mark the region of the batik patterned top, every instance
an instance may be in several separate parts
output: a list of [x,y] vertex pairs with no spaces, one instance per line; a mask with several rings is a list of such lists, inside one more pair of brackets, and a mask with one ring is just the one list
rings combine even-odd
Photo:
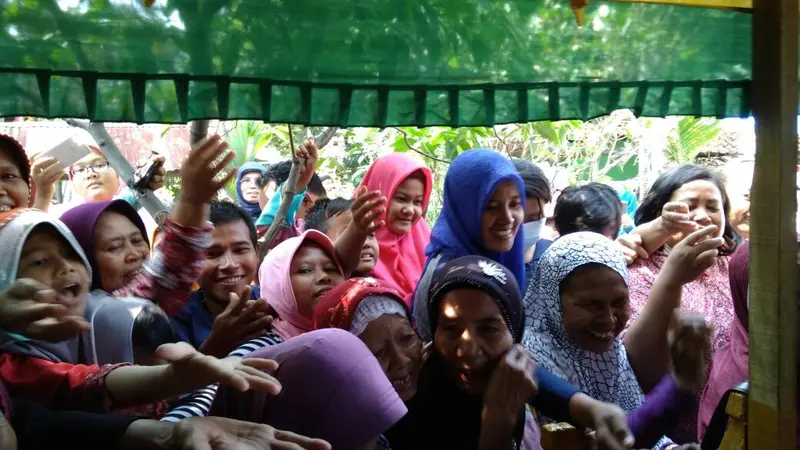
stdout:
[[148,299],[157,304],[169,316],[175,316],[188,301],[194,285],[200,275],[206,257],[206,253],[211,246],[213,226],[198,228],[183,226],[167,219],[162,226],[163,238],[155,248],[152,256],[145,261],[141,272],[129,283],[111,294],[116,297],[138,297]]

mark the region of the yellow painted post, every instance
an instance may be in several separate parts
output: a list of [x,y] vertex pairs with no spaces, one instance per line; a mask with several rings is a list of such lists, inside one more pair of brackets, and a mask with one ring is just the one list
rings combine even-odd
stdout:
[[748,448],[752,450],[795,450],[796,400],[797,277],[797,249],[795,232],[796,196],[798,86],[798,0],[753,0],[753,81],[752,100],[756,122],[756,161],[752,191],[749,334],[749,352],[750,388],[748,398]]

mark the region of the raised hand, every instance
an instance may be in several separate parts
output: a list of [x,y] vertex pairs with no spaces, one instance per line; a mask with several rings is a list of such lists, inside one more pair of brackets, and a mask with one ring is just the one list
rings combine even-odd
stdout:
[[229,145],[216,135],[202,140],[197,147],[192,149],[181,168],[181,185],[180,200],[193,205],[203,205],[209,203],[220,189],[224,187],[235,175],[235,171],[224,172],[236,155],[229,150]]
[[692,282],[713,265],[718,255],[718,248],[724,244],[724,238],[717,237],[718,227],[711,225],[690,233],[672,249],[662,270],[671,282],[678,283],[682,285]]
[[484,397],[484,421],[491,423],[501,422],[513,427],[518,419],[520,411],[530,399],[538,393],[538,386],[534,379],[534,373],[536,365],[530,353],[518,343],[512,347],[499,362],[492,373]]
[[31,158],[32,162],[31,171],[32,177],[38,189],[47,191],[53,189],[55,184],[66,174],[66,168],[61,164],[59,160],[53,157],[34,156]]
[[668,341],[670,349],[671,361],[670,369],[673,377],[680,388],[689,391],[697,393],[702,389],[705,383],[705,375],[707,363],[710,356],[710,339],[712,331],[712,327],[702,315],[683,311],[675,309],[668,332]]
[[648,253],[644,247],[641,235],[634,233],[619,236],[616,240],[617,245],[621,249],[626,261],[626,265],[630,265],[638,259],[646,259],[649,257]]
[[385,225],[385,220],[378,220],[379,217],[386,212],[386,206],[387,201],[386,197],[382,196],[380,191],[374,191],[368,192],[366,187],[362,186],[356,193],[356,197],[351,206],[351,210],[353,218],[353,222],[360,232],[366,235],[372,234]]
[[297,179],[296,191],[299,192],[307,187],[316,170],[319,154],[319,149],[313,137],[305,139],[307,140],[295,150],[295,157],[300,163],[298,181]]
[[147,162],[152,162],[156,165],[156,169],[148,185],[148,190],[155,191],[163,187],[165,183],[166,174],[166,170],[164,166],[166,160],[163,156],[153,155]]
[[56,292],[48,286],[31,279],[17,279],[10,288],[0,294],[0,328],[6,331],[16,333],[34,339],[51,342],[59,342],[73,337],[90,328],[90,324],[79,314],[70,314],[69,308],[57,303]]
[[701,228],[695,221],[691,220],[689,205],[683,202],[668,202],[662,207],[661,222],[661,227],[664,232],[669,235],[682,234],[689,234]]
[[252,290],[248,287],[242,299],[235,293],[230,293],[230,300],[225,310],[216,317],[209,336],[200,348],[203,353],[219,357],[224,357],[244,342],[263,335],[270,330],[273,319],[270,306],[264,299],[254,300],[244,300],[250,298]]
[[264,371],[275,371],[278,367],[278,363],[272,360],[257,358],[251,358],[229,357],[222,359],[202,354],[184,341],[174,344],[165,344],[156,349],[156,356],[170,363],[166,373],[170,384],[195,388],[217,383],[231,386],[243,392],[251,389],[264,392],[276,396],[281,390],[280,382]]

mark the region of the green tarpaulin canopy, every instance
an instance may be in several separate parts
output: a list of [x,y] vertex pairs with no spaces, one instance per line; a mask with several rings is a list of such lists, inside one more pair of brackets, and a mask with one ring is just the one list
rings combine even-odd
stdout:
[[317,125],[360,126],[473,126],[538,120],[589,119],[623,107],[642,115],[747,116],[750,112],[751,25],[747,13],[677,6],[593,2],[586,10],[586,25],[578,28],[567,0],[160,0],[150,9],[140,0],[0,0],[0,116],[83,117],[101,121],[182,123],[202,118],[247,119]]

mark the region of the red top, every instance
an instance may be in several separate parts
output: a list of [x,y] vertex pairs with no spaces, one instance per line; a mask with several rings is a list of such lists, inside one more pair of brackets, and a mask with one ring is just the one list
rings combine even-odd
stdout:
[[105,386],[105,377],[113,370],[129,364],[99,365],[75,365],[67,363],[56,363],[43,359],[11,354],[1,354],[0,359],[0,378],[12,395],[24,397],[54,409],[87,411],[91,412],[132,414],[154,418],[160,417],[168,408],[165,401],[141,405],[123,405],[113,399]]

